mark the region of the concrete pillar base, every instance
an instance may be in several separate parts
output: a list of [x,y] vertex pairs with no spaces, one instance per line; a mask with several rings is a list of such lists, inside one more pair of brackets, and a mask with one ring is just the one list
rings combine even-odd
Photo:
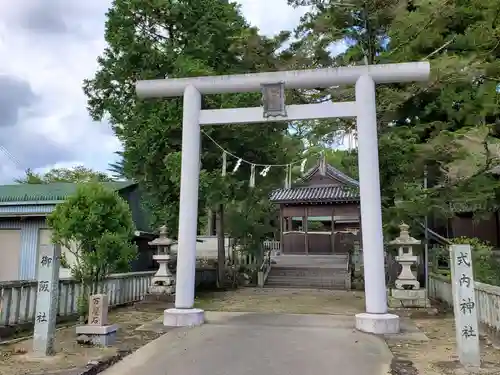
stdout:
[[203,310],[195,308],[189,309],[183,309],[171,308],[164,311],[163,325],[169,327],[186,327],[202,325],[205,321],[204,312]]
[[385,313],[387,314],[382,314],[360,313],[355,316],[356,320],[356,329],[363,332],[377,334],[396,334],[400,332],[400,320],[399,316],[393,314]]

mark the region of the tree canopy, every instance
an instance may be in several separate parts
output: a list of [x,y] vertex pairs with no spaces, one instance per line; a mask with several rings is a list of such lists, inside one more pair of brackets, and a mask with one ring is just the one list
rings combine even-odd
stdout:
[[127,178],[127,174],[124,156],[122,151],[116,151],[115,154],[120,158],[115,162],[113,162],[108,165],[108,171],[112,173],[114,178],[119,180]]
[[106,174],[102,172],[92,170],[83,166],[77,166],[73,168],[54,168],[45,173],[37,173],[30,169],[26,170],[24,177],[14,180],[18,183],[37,184],[42,184],[60,182],[82,183],[95,181],[100,182],[112,181],[112,178]]
[[[97,120],[108,118],[124,147],[123,153],[128,172],[144,186],[156,223],[165,223],[176,233],[179,204],[182,98],[158,100],[136,100],[133,83],[138,79],[243,73],[277,69],[279,62],[277,50],[287,35],[268,38],[260,35],[257,29],[250,27],[235,4],[221,0],[158,0],[151,2],[135,0],[114,0],[107,16],[105,37],[108,45],[98,61],[99,67],[94,77],[84,82],[84,89],[88,99],[90,114]],[[274,123],[265,125],[208,127],[203,129],[225,149],[247,160],[263,164],[285,164],[290,156],[286,144],[286,123]],[[218,203],[242,199],[248,195],[249,165],[242,165],[237,173],[221,178],[222,151],[214,144],[203,136],[201,157],[202,167],[200,182],[200,210]],[[232,95],[212,95],[204,97],[203,109],[260,106],[260,93]],[[257,189],[265,189],[284,178],[282,170],[270,170],[264,181],[257,173]],[[228,169],[232,169],[236,160],[230,159]]]
[[[298,40],[290,45],[289,53],[298,56],[310,66],[331,67],[342,65],[360,65],[366,62],[379,64],[426,60],[431,62],[431,79],[428,83],[384,85],[377,88],[380,168],[383,204],[387,219],[400,219],[402,214],[415,217],[431,213],[437,216],[448,217],[457,206],[479,213],[498,207],[498,178],[489,172],[498,162],[499,153],[498,142],[500,70],[499,6],[497,1],[424,0],[418,1],[366,0],[343,1],[317,0],[288,0],[292,6],[310,5],[311,9],[303,18],[295,33]],[[315,94],[328,100],[352,98],[353,92],[351,87],[329,89]],[[330,140],[323,135],[340,128],[349,129],[350,124],[329,122],[320,130],[311,129],[326,145]],[[425,172],[429,181],[429,190],[422,189]]]
[[449,213],[450,203],[478,204],[483,210],[497,204],[498,179],[488,172],[498,164],[498,142],[496,132],[499,110],[498,86],[500,66],[498,59],[500,52],[498,25],[500,26],[498,2],[492,1],[452,1],[433,0],[414,3],[414,8],[398,10],[388,33],[390,40],[388,50],[380,56],[380,62],[431,59],[432,75],[430,83],[423,86],[414,85],[404,90],[391,86],[381,93],[383,107],[386,111],[387,126],[393,127],[385,138],[406,138],[400,149],[407,150],[406,167],[406,184],[411,183],[411,177],[423,176],[422,169],[424,165],[428,168],[431,181],[431,190],[413,194],[420,207],[431,207],[435,213]]
[[[382,85],[377,88],[379,151],[383,211],[388,221],[431,214],[447,218],[459,205],[479,213],[498,207],[499,179],[489,171],[498,164],[500,126],[499,107],[500,58],[499,4],[493,0],[352,0],[348,2],[332,0],[288,0],[290,6],[310,6],[309,10],[294,32],[284,31],[273,37],[263,36],[244,19],[238,6],[225,0],[157,0],[150,2],[135,0],[114,0],[107,16],[105,36],[108,45],[98,61],[99,68],[94,77],[83,82],[90,112],[95,120],[108,119],[124,146],[123,163],[111,167],[139,181],[148,193],[148,200],[157,223],[165,223],[176,233],[179,201],[182,99],[136,100],[133,83],[139,79],[186,77],[294,69],[430,60],[432,69],[430,81],[425,83]],[[247,160],[263,164],[284,164],[296,160],[306,148],[311,153],[326,148],[327,160],[348,174],[356,176],[357,152],[330,151],[337,141],[356,128],[353,121],[330,119],[259,125],[206,127],[204,131],[225,149]],[[234,174],[221,178],[221,149],[202,134],[200,210],[223,203],[242,208],[250,192],[248,186],[249,166],[245,164]],[[354,100],[353,86],[287,91],[287,104]],[[260,106],[260,95],[251,93],[232,95],[206,95],[203,100],[203,109]],[[283,170],[274,167],[265,179],[259,177],[252,194],[262,198],[284,179]],[[423,188],[424,174],[428,177],[428,189]],[[228,168],[232,170],[235,160],[230,159]]]
[[130,241],[133,237],[135,228],[133,222],[131,213],[127,203],[114,191],[97,182],[92,182],[79,185],[76,193],[58,205],[48,217],[47,222],[52,231],[52,240],[70,250],[76,259],[76,267],[84,265],[90,267],[94,279],[102,280],[109,272],[122,272],[127,270],[130,262],[135,257],[137,249]]
[[60,245],[69,251],[75,261],[68,264],[73,276],[83,284],[85,291],[78,302],[80,315],[84,317],[88,310],[87,305],[88,294],[99,292],[100,282],[113,272],[127,272],[130,268],[130,262],[134,260],[137,255],[137,247],[132,241],[135,229],[130,209],[126,201],[118,195],[118,193],[98,182],[90,182],[79,185],[75,194],[56,206],[54,210],[47,218],[47,223],[52,232],[52,242]]

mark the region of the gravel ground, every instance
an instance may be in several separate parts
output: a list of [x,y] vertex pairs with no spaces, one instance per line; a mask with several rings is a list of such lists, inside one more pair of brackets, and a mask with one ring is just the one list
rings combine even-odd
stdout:
[[352,291],[311,290],[301,289],[248,288],[247,288],[236,291],[204,293],[199,295],[196,299],[195,306],[210,311],[251,312],[268,312],[296,314],[333,314],[352,315],[364,311],[364,296],[362,292]]
[[75,375],[83,372],[89,363],[95,363],[119,354],[124,355],[135,350],[160,336],[161,333],[138,331],[134,330],[144,323],[158,318],[166,307],[164,304],[138,304],[121,308],[111,311],[108,318],[110,323],[118,324],[119,328],[116,343],[113,347],[105,348],[87,347],[76,344],[75,326],[57,330],[55,345],[57,354],[53,357],[42,359],[34,358],[31,354],[32,340],[30,339],[11,344],[0,345],[0,375],[50,375],[54,374],[63,375]]
[[[167,306],[163,303],[142,303],[111,311],[108,320],[119,325],[118,338],[115,346],[111,348],[88,348],[76,344],[74,327],[60,329],[57,333],[56,340],[57,356],[42,360],[33,358],[30,354],[32,343],[31,339],[8,345],[0,345],[0,375],[80,375],[89,362],[95,362],[121,353],[126,354],[135,350],[160,336],[162,333],[135,330],[136,328],[159,317]],[[318,290],[244,288],[236,291],[202,293],[196,297],[196,307],[212,311],[247,312],[270,312],[296,314],[330,314],[353,315],[364,310],[363,292],[353,292]],[[388,344],[394,356],[391,375],[459,375],[465,373],[460,368],[455,351],[456,347],[453,316],[449,314],[431,315],[406,311],[396,311],[398,315],[411,319],[414,324],[429,337],[429,341],[424,342],[388,340]],[[489,374],[500,375],[500,352],[484,341],[481,341],[483,363]]]
[[[388,344],[395,357],[392,374],[395,375],[455,375],[464,374],[463,370],[459,364],[456,352],[456,345],[454,325],[454,319],[452,314],[446,314],[430,316],[424,316],[420,314],[411,318],[414,324],[427,335],[430,341],[424,342],[389,341]],[[485,341],[481,339],[481,351],[483,366],[488,374],[500,375],[500,350],[496,349]]]
[[[0,345],[0,375],[77,375],[84,371],[89,363],[94,363],[120,354],[124,355],[135,350],[160,336],[163,333],[143,331],[137,331],[136,328],[159,317],[167,306],[163,303],[141,303],[110,311],[108,322],[118,324],[119,328],[116,344],[109,348],[84,347],[76,343],[75,326],[62,328],[57,331],[55,344],[57,354],[53,357],[42,359],[34,358],[31,354],[32,340],[28,339],[11,344]],[[297,313],[350,314],[362,311],[364,303],[362,293],[315,290],[245,288],[237,291],[204,293],[197,297],[196,305],[207,310],[220,311],[243,311]]]

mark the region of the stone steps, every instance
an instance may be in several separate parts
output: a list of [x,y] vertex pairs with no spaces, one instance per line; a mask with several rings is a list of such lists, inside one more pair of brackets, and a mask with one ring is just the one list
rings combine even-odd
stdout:
[[330,267],[339,268],[347,266],[348,262],[348,255],[344,254],[337,254],[333,255],[283,255],[272,258],[275,260],[278,267],[295,267],[304,268],[325,267],[329,268]]
[[305,279],[297,280],[284,280],[268,279],[264,287],[277,288],[287,288],[322,289],[341,290],[345,290],[346,286],[345,279],[341,282],[330,281],[322,280],[318,281],[304,280]]
[[326,289],[350,289],[350,275],[347,269],[347,265],[334,266],[304,267],[281,266],[273,265],[264,286],[277,288],[281,287],[286,288],[303,288]]
[[332,278],[338,275],[344,275],[348,271],[344,268],[326,268],[321,267],[315,268],[310,267],[306,268],[290,267],[279,267],[273,266],[270,272],[269,277],[282,277],[289,278],[287,277],[314,278],[323,278],[327,279]]

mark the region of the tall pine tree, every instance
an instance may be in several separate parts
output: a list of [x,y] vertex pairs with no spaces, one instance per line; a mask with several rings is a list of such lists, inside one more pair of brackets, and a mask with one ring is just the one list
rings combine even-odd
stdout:
[[[109,119],[124,148],[123,154],[129,176],[138,179],[149,194],[148,199],[157,223],[167,223],[172,235],[176,235],[179,204],[182,98],[154,100],[137,100],[134,90],[134,81],[141,79],[166,78],[243,73],[275,69],[278,64],[276,53],[286,35],[281,35],[276,38],[265,38],[248,25],[235,4],[226,0],[157,0],[145,2],[141,0],[114,0],[107,16],[105,36],[108,46],[99,59],[99,68],[94,77],[84,83],[90,111],[95,120]],[[287,126],[284,122],[264,125],[207,127],[203,129],[225,148],[245,159],[265,164],[284,163],[289,157],[282,145]],[[248,196],[249,166],[243,164],[237,174],[220,179],[221,161],[221,150],[205,137],[202,137],[202,160],[200,209]],[[260,106],[260,93],[254,94],[220,95],[204,96],[204,109]],[[263,182],[259,180],[253,194],[264,194],[267,185],[283,178],[282,171],[272,170]]]
[[[456,202],[475,202],[468,207],[478,212],[487,208],[493,209],[497,206],[498,182],[488,171],[498,163],[498,144],[500,63],[499,4],[493,0],[411,0],[405,1],[371,0],[338,1],[330,0],[289,0],[290,5],[309,5],[313,8],[303,19],[295,34],[300,40],[292,45],[291,50],[313,66],[359,65],[366,63],[393,63],[424,60],[431,61],[431,81],[420,84],[379,86],[377,90],[380,167],[383,202],[388,218],[400,211],[414,217],[433,211],[436,215],[447,216]],[[352,98],[352,87],[320,93],[328,99],[345,100]],[[433,187],[425,192],[422,188],[424,169],[428,170]],[[336,130],[339,125],[329,122],[317,135],[327,134],[329,130]],[[397,201],[405,202],[401,210],[391,210]]]

